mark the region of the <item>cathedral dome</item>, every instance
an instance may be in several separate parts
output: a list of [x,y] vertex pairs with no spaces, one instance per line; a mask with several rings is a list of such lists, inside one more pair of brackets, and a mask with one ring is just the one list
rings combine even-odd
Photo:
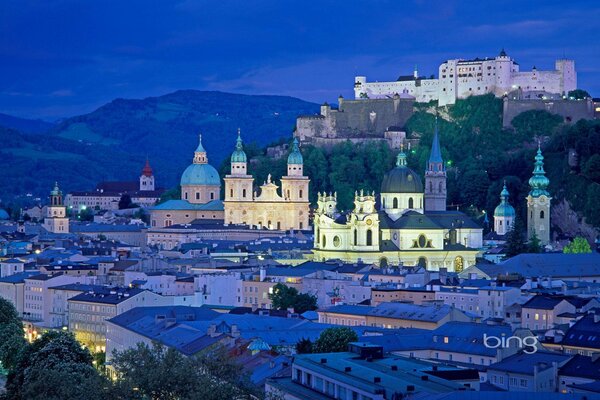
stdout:
[[423,185],[420,176],[411,169],[406,166],[406,155],[402,152],[398,155],[396,167],[384,175],[381,187],[381,193],[423,193]]
[[209,164],[190,164],[183,173],[181,177],[180,183],[182,186],[191,185],[207,185],[220,186],[220,177],[217,171],[214,167]]

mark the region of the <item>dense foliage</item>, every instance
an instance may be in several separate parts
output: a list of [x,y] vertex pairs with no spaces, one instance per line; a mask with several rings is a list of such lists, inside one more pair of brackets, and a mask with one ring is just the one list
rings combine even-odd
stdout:
[[563,253],[568,254],[578,254],[591,253],[592,251],[591,247],[589,243],[585,238],[581,237],[575,237],[568,245],[563,248]]
[[278,282],[273,288],[273,293],[269,294],[269,297],[272,302],[272,307],[279,310],[284,309],[293,308],[294,312],[302,314],[307,311],[311,311],[317,309],[317,301],[316,296],[305,293],[299,293],[297,289]]
[[348,343],[358,341],[358,337],[356,332],[350,328],[346,327],[334,327],[332,328],[328,328],[324,330],[313,344],[313,352],[316,353],[343,352],[348,351]]

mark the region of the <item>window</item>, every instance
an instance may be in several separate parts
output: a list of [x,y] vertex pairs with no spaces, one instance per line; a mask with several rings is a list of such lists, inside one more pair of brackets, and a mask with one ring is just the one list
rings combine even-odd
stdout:
[[399,199],[395,198],[393,200],[393,208],[398,208],[398,200]]
[[200,198],[200,193],[198,192],[196,192],[195,195],[196,200],[199,200]]
[[245,198],[246,196],[246,189],[243,189],[242,192],[242,197]]
[[539,218],[541,219],[544,219],[545,217],[544,211],[542,210],[541,209],[540,214]]
[[358,234],[356,229],[355,228],[353,235],[354,235],[353,242],[356,247],[357,244],[357,238]]
[[234,196],[233,189],[230,189],[230,197],[233,197]]
[[214,192],[211,192],[210,195],[210,199],[213,200],[214,200]]
[[372,246],[373,239],[372,236],[372,231],[370,228],[368,231],[367,229],[366,240],[366,245],[368,246]]
[[299,198],[303,198],[303,191],[301,188],[299,191]]
[[414,207],[414,201],[412,197],[410,199],[409,197],[408,207],[409,209],[413,209]]

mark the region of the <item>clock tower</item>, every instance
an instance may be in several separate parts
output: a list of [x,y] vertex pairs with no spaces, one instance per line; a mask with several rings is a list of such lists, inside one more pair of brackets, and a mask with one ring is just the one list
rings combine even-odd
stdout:
[[527,197],[527,238],[531,239],[535,233],[539,239],[541,244],[546,246],[550,241],[550,216],[551,198],[547,189],[549,181],[545,174],[543,163],[544,158],[539,144],[535,160],[535,165],[533,175],[529,181],[530,191]]

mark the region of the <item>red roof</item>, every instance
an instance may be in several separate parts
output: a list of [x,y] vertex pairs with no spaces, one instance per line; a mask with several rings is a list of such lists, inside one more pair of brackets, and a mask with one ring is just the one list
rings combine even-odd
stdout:
[[153,172],[148,159],[146,159],[146,163],[142,171],[142,175],[149,177],[153,175]]

